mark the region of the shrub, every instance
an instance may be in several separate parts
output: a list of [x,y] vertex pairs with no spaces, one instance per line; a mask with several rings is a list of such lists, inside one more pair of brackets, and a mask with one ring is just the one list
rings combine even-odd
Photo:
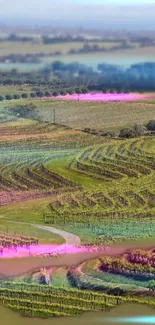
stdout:
[[147,130],[151,131],[155,131],[155,120],[150,120],[146,125]]
[[41,98],[42,96],[43,98],[44,94],[42,91],[37,91],[36,94],[36,96]]
[[103,93],[108,93],[108,89],[106,88],[104,88],[103,91]]
[[20,96],[23,98],[28,98],[28,94],[26,93],[24,93]]
[[61,89],[60,94],[63,96],[67,95],[67,91],[66,90],[62,90]]
[[119,137],[124,138],[131,138],[135,137],[135,134],[133,130],[129,128],[124,128],[120,130],[120,132]]
[[14,94],[13,97],[15,99],[20,99],[20,95],[18,94]]
[[36,106],[31,103],[30,104],[22,105],[17,105],[14,107],[10,108],[10,113],[22,118],[26,118],[25,117],[27,118],[32,117],[36,114],[34,112],[36,108]]
[[59,92],[54,91],[52,94],[53,97],[55,97],[59,96]]
[[71,95],[75,93],[75,90],[74,89],[70,89],[68,92],[69,95]]
[[51,93],[47,91],[46,90],[45,95],[46,97],[50,97],[51,95]]
[[4,97],[2,96],[0,96],[0,101],[3,101],[4,99]]
[[13,98],[13,96],[8,94],[8,95],[5,96],[6,100],[12,100]]
[[155,281],[154,280],[150,280],[148,284],[148,286],[150,290],[155,291]]
[[29,95],[33,98],[37,97],[36,96],[36,93],[32,93]]
[[83,87],[81,90],[82,94],[86,94],[90,92],[89,91],[87,87]]
[[75,91],[76,94],[81,94],[82,93],[82,89],[80,88],[76,88]]
[[146,130],[146,127],[140,124],[136,124],[133,126],[133,130],[136,136],[142,136]]

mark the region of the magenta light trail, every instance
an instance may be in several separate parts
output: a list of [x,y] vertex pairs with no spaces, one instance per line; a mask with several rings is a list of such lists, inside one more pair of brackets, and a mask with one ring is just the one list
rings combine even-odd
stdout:
[[[113,93],[115,94],[105,93],[107,94],[101,93],[91,93],[87,94],[80,94],[79,96],[79,100],[82,101],[99,101],[103,102],[118,101],[133,101],[141,99],[145,99],[154,98],[155,96],[139,94],[128,94],[120,93],[122,94]],[[57,96],[56,98],[60,100],[73,100],[78,101],[78,94],[72,94],[74,95]]]
[[71,254],[75,253],[91,251],[97,251],[97,247],[93,247],[89,248],[85,247],[78,247],[70,245],[65,244],[63,245],[33,245],[29,247],[17,247],[17,251],[13,248],[15,247],[9,248],[4,248],[3,251],[2,256],[1,254],[0,259],[3,258],[19,258],[26,257],[32,255],[30,256],[55,255]]

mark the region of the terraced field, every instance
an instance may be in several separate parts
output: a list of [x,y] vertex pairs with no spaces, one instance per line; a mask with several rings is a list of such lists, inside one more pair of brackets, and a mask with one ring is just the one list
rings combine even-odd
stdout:
[[[68,168],[73,172],[83,176],[83,178],[88,177],[94,182],[94,188],[84,188],[82,192],[78,190],[71,194],[63,194],[48,206],[48,210],[55,216],[55,223],[62,224],[64,219],[66,226],[75,223],[87,227],[92,227],[97,234],[101,236],[128,236],[153,235],[155,226],[154,222],[155,200],[154,182],[155,180],[155,156],[145,151],[143,148],[151,143],[155,145],[154,138],[141,137],[143,138],[122,141],[118,140],[110,140],[106,143],[102,145],[90,147],[83,150],[73,158]],[[52,163],[46,163],[48,169],[52,168]],[[95,180],[100,181],[97,187]]]
[[[0,215],[5,217],[5,228],[8,221],[28,222],[31,228],[31,223],[50,226],[73,233],[81,239],[82,244],[102,246],[108,246],[113,243],[139,239],[146,240],[151,239],[154,246],[155,222],[154,216],[155,210],[155,139],[153,135],[126,140],[93,135],[63,126],[34,121],[29,123],[25,121],[18,121],[0,125]],[[130,255],[130,262],[126,254],[122,257],[102,257],[74,267],[64,266],[50,268],[50,286],[39,287],[39,282],[35,275],[26,275],[22,278],[25,284],[18,284],[13,281],[6,285],[0,280],[0,303],[13,309],[20,311],[23,315],[44,317],[55,316],[63,316],[80,314],[86,311],[101,311],[128,300],[131,295],[143,296],[146,298],[133,298],[133,302],[137,301],[154,304],[153,293],[149,291],[149,281],[154,280],[154,253],[149,250],[147,257],[141,251],[143,266],[138,268],[138,262],[131,261],[132,257],[138,261],[137,257],[133,257],[134,251]],[[23,222],[23,227],[28,235],[27,226]],[[38,233],[43,241],[43,232]],[[59,283],[65,287],[59,290]],[[104,293],[114,294],[113,298]],[[0,224],[3,225],[4,221],[1,219]],[[150,294],[152,300],[147,300]],[[49,242],[49,235],[45,237]],[[127,298],[121,298],[123,294]],[[86,289],[80,292],[79,289]],[[29,281],[31,285],[25,283]]]

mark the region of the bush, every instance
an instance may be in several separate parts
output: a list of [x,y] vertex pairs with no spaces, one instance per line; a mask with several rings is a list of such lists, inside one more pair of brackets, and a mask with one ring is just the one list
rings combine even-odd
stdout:
[[30,104],[22,105],[17,105],[14,107],[10,108],[10,112],[12,115],[12,113],[16,116],[23,118],[29,118],[35,116],[35,112],[34,112],[36,108],[36,106],[31,103]]
[[44,94],[42,91],[37,91],[36,94],[36,96],[41,98],[42,96],[43,98]]
[[6,100],[12,100],[13,98],[13,96],[11,95],[7,95],[5,96]]
[[61,90],[60,93],[60,95],[64,96],[67,95],[67,91],[65,90]]
[[36,93],[32,93],[29,95],[33,98],[37,97],[36,96]]
[[75,93],[75,90],[74,89],[70,89],[68,92],[69,95],[71,95]]
[[76,88],[75,91],[76,94],[81,94],[82,93],[82,89],[80,88]]
[[56,97],[60,95],[59,92],[54,91],[52,94],[53,97]]
[[87,87],[83,87],[81,90],[82,94],[86,94],[90,92],[89,91]]
[[120,130],[120,132],[119,137],[124,138],[132,138],[136,136],[133,130],[129,128],[124,128]]
[[106,88],[104,88],[103,91],[103,93],[108,93],[108,89]]
[[51,93],[47,91],[45,93],[46,98],[47,97],[51,97]]
[[2,96],[0,96],[0,101],[3,101],[4,99],[4,97]]
[[155,120],[150,120],[146,125],[147,130],[151,131],[155,131]]
[[24,93],[20,96],[23,98],[28,98],[28,94],[26,93]]
[[136,136],[142,136],[146,130],[146,127],[140,124],[136,124],[133,126],[133,130]]
[[20,95],[18,94],[14,94],[13,97],[15,99],[20,99]]

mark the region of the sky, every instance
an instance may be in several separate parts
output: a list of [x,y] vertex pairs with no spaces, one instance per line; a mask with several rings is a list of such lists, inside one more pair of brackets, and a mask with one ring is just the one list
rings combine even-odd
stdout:
[[122,28],[127,29],[140,29],[155,30],[155,0],[0,0],[0,23],[13,24],[19,25],[24,24],[38,24],[56,26],[60,25],[63,26],[84,27],[116,29]]

